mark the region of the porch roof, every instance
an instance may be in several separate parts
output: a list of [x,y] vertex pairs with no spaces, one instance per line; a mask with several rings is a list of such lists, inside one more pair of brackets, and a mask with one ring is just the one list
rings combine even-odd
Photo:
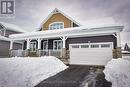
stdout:
[[9,36],[10,39],[15,40],[22,40],[31,39],[46,38],[58,38],[64,36],[71,37],[75,37],[90,36],[94,36],[105,35],[109,35],[117,32],[121,32],[122,31],[124,26],[120,25],[110,25],[106,26],[95,26],[83,27],[79,27],[67,28],[56,30],[50,30],[42,31],[30,32],[19,34],[13,34]]

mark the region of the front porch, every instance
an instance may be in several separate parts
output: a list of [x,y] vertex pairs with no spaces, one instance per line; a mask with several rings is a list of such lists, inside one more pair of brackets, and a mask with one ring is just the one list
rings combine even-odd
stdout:
[[[64,62],[66,64],[70,63],[69,62],[69,51],[70,50],[66,49],[65,39],[66,41],[67,37],[59,37],[61,38],[57,38],[53,39],[55,38],[51,39],[53,38],[45,39],[40,39],[42,38],[34,39],[18,40],[12,40],[10,43],[10,57],[34,57],[49,56],[54,56],[58,58]],[[17,41],[20,41],[22,44],[22,48],[18,49],[14,49],[13,43]]]
[[34,52],[32,52],[28,50],[24,50],[18,49],[20,50],[10,50],[10,57],[35,57],[48,56],[54,56],[58,58],[66,64],[69,64],[69,51],[64,49],[60,50],[38,50]]

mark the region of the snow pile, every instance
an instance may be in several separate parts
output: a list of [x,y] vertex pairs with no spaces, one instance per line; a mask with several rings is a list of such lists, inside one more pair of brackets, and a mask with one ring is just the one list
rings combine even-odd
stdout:
[[104,71],[106,80],[110,81],[111,83],[112,81],[112,87],[130,87],[130,61],[119,58],[120,59],[113,59],[109,62],[108,63],[105,67],[105,70]]
[[16,58],[18,57],[14,58],[0,58],[0,87],[33,87],[39,83],[41,81],[62,71],[66,69],[67,67],[66,65],[62,63],[59,59],[49,56],[51,57],[47,57],[31,58]]

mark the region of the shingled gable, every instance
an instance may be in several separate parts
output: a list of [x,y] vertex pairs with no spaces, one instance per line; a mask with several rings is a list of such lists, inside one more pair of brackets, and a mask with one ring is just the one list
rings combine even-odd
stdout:
[[[59,13],[66,17],[67,18],[74,23],[79,26],[81,26],[81,24],[80,24],[67,15],[63,12],[56,8],[48,15],[48,17],[42,22],[41,26],[43,30],[43,24],[47,22],[53,15]],[[40,28],[40,30],[41,30],[41,29]]]

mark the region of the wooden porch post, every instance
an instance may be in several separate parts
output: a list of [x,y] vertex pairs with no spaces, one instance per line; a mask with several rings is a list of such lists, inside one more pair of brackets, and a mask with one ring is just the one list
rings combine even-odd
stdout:
[[37,56],[41,56],[40,49],[41,51],[41,39],[39,37],[37,41],[38,41],[38,47],[37,52]]
[[67,36],[65,36],[61,37],[61,38],[63,42],[62,55],[61,53],[62,57],[62,58],[66,58],[66,42]]
[[13,41],[11,39],[10,44],[9,55],[11,58],[13,56],[12,52],[13,48]]
[[11,39],[10,44],[10,50],[14,49],[13,48],[13,41]]

